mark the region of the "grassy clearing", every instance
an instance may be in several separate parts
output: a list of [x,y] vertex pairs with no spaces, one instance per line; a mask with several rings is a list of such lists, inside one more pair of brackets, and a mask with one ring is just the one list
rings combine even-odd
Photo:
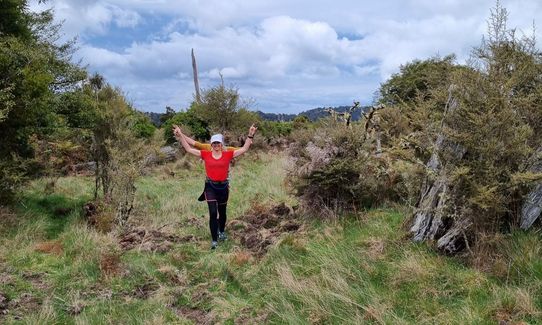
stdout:
[[[242,323],[301,324],[317,323],[432,324],[494,324],[500,320],[532,324],[542,323],[542,240],[539,233],[516,232],[498,239],[499,254],[493,254],[484,271],[468,267],[458,258],[439,256],[425,245],[415,244],[407,240],[402,226],[406,214],[394,209],[373,210],[345,217],[339,221],[307,221],[301,232],[282,234],[262,259],[252,255],[236,238],[232,238],[215,252],[210,252],[206,204],[195,201],[202,188],[203,168],[197,161],[189,160],[159,168],[138,182],[137,213],[132,220],[136,225],[165,231],[180,236],[193,234],[197,240],[173,244],[173,248],[162,253],[151,252],[138,248],[126,251],[120,249],[117,232],[101,233],[87,226],[81,215],[81,206],[92,198],[92,178],[61,178],[53,195],[44,195],[45,181],[34,182],[26,190],[19,206],[11,210],[1,210],[0,235],[0,306],[0,321],[9,324],[99,324]],[[230,221],[258,206],[270,206],[280,202],[295,205],[284,186],[283,158],[251,154],[238,161],[232,172],[232,189],[229,211]]]

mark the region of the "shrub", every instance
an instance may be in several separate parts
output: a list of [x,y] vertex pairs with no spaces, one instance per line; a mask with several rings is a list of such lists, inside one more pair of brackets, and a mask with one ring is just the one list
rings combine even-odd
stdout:
[[[470,69],[456,70],[451,79],[453,86],[452,95],[458,104],[456,109],[448,113],[444,120],[443,133],[453,145],[443,147],[439,155],[443,162],[443,169],[448,178],[450,190],[449,209],[445,212],[464,220],[470,220],[474,226],[476,233],[489,232],[498,232],[509,224],[516,222],[518,209],[528,189],[528,185],[540,179],[540,174],[534,173],[531,169],[534,163],[540,162],[541,158],[537,153],[542,147],[541,135],[542,127],[542,112],[540,103],[542,99],[542,61],[533,39],[516,36],[514,30],[508,30],[506,26],[507,14],[506,10],[497,5],[489,20],[489,37],[473,52]],[[463,155],[456,155],[457,148],[463,151]]]
[[53,23],[53,17],[51,9],[35,14],[28,9],[27,1],[3,1],[1,5],[0,16],[0,98],[0,206],[12,199],[21,183],[35,170],[27,169],[34,167],[28,160],[33,158],[34,154],[29,139],[35,134],[47,137],[60,123],[62,112],[57,112],[56,100],[63,93],[68,93],[78,86],[85,76],[85,71],[71,62],[71,55],[75,49],[73,42],[63,43],[59,42],[59,26]]
[[[468,66],[458,66],[452,69],[444,68],[446,82],[430,84],[419,92],[429,96],[403,97],[405,111],[411,130],[407,137],[416,140],[422,149],[419,157],[425,157],[427,176],[420,191],[421,195],[411,228],[415,240],[435,240],[439,250],[451,254],[473,245],[488,235],[506,231],[520,220],[522,207],[526,202],[528,193],[542,177],[540,171],[542,143],[542,112],[540,104],[542,100],[542,58],[535,46],[535,37],[517,36],[515,30],[507,29],[507,13],[498,2],[488,21],[488,36],[479,47],[474,49]],[[429,152],[431,159],[427,159],[425,151]]]
[[268,139],[270,139],[282,137],[286,137],[290,135],[293,129],[293,125],[292,122],[265,121],[264,121],[259,124],[258,129],[260,135]]
[[306,129],[296,131],[297,142],[294,143],[290,151],[289,179],[302,201],[302,205],[310,211],[322,215],[331,214],[341,211],[377,206],[385,202],[405,200],[412,204],[416,194],[411,189],[413,185],[419,185],[421,177],[417,164],[394,159],[389,153],[379,156],[375,154],[374,138],[368,137],[363,123],[354,123],[351,128],[346,127],[341,123],[330,120],[326,120],[313,130]]
[[[204,90],[201,98],[201,102],[193,102],[188,112],[194,115],[198,120],[203,121],[209,133],[229,133],[231,141],[238,141],[239,137],[246,134],[251,124],[258,124],[261,118],[255,113],[247,109],[251,105],[251,100],[242,100],[237,89],[233,87],[227,87],[222,83],[209,89]],[[199,139],[204,139],[209,137],[202,137]],[[194,136],[199,136],[194,132]],[[197,131],[195,130],[191,127],[192,131]]]
[[185,112],[181,112],[177,113],[172,117],[167,120],[162,126],[164,133],[164,138],[167,143],[173,143],[176,141],[172,130],[172,125],[183,125],[189,128],[188,133],[192,135],[196,140],[203,141],[209,138],[210,134],[208,130],[208,124],[204,121],[195,115],[192,109],[190,109]]
[[135,121],[132,127],[133,132],[138,138],[145,139],[149,139],[153,136],[155,131],[156,131],[156,127],[152,123],[149,117],[145,116],[144,114],[139,112],[135,112],[134,117]]
[[115,223],[122,225],[126,223],[132,211],[136,188],[135,182],[142,172],[146,150],[144,143],[136,138],[133,128],[135,115],[133,110],[127,103],[122,93],[108,85],[97,92],[97,104],[100,115],[94,131],[94,137],[93,152],[96,163],[96,177],[95,200],[100,190],[106,203],[111,204],[115,214]]

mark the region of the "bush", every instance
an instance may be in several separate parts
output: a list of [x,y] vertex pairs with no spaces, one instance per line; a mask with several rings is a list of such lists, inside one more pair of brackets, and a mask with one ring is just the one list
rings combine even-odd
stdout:
[[35,156],[29,139],[34,135],[49,136],[62,122],[61,113],[57,112],[56,99],[64,93],[68,93],[74,89],[85,76],[85,71],[70,61],[74,48],[74,42],[59,43],[59,27],[53,23],[52,11],[48,10],[39,13],[31,13],[25,1],[2,1],[0,15],[0,152],[0,205],[4,204],[9,197],[13,197],[17,189],[35,170],[27,169],[33,167],[29,160]]
[[208,124],[204,121],[198,118],[194,113],[192,109],[190,109],[185,112],[181,112],[177,113],[172,117],[167,120],[162,126],[164,133],[164,138],[166,142],[170,144],[176,142],[172,129],[172,125],[183,125],[189,128],[189,130],[183,130],[186,131],[193,136],[196,140],[203,141],[210,138],[210,134],[208,130]]
[[[208,133],[221,133],[229,136],[233,144],[242,142],[240,138],[245,135],[251,124],[258,124],[261,119],[256,113],[248,110],[251,101],[242,100],[237,89],[233,87],[227,87],[222,83],[209,89],[204,90],[201,97],[201,102],[194,102],[188,111],[195,116],[198,120],[203,121]],[[195,132],[194,136],[199,136]],[[197,131],[192,128],[191,126],[192,131]]]
[[94,137],[93,152],[96,163],[96,176],[95,201],[98,197],[98,192],[102,193],[104,202],[110,204],[115,213],[115,222],[120,225],[125,225],[132,211],[136,191],[135,182],[142,172],[144,165],[144,159],[149,150],[143,141],[137,139],[134,133],[133,127],[136,122],[134,111],[127,103],[120,90],[107,85],[96,92],[99,118],[94,131]]
[[264,121],[259,124],[258,129],[259,133],[265,138],[270,139],[282,137],[286,137],[290,135],[293,129],[293,125],[292,122],[265,121]]
[[[476,233],[489,232],[498,232],[517,222],[519,209],[532,182],[540,179],[541,175],[534,172],[531,167],[542,160],[538,153],[542,145],[542,111],[541,107],[542,95],[542,62],[539,50],[535,48],[534,40],[524,37],[518,38],[513,30],[506,30],[507,11],[497,5],[490,18],[489,37],[479,47],[474,50],[470,68],[456,71],[452,78],[453,89],[452,94],[458,104],[456,109],[448,113],[444,120],[443,132],[452,145],[444,146],[439,154],[444,163],[443,169],[450,186],[447,214],[453,216],[458,220],[470,220]],[[457,156],[458,147],[464,154]]]
[[304,115],[297,115],[292,122],[293,126],[292,124],[293,129],[300,129],[307,128],[307,127],[310,123],[310,121],[308,117]]
[[364,123],[354,123],[351,128],[346,127],[341,123],[330,120],[326,120],[314,129],[296,130],[296,140],[290,151],[289,179],[301,200],[303,206],[312,212],[321,215],[327,215],[336,213],[340,211],[368,208],[380,205],[388,201],[407,201],[412,204],[417,194],[412,191],[412,186],[419,186],[421,177],[420,168],[417,164],[394,159],[389,153],[379,156],[375,154],[374,140],[366,134]]
[[155,131],[156,131],[156,127],[151,122],[150,118],[141,113],[137,112],[134,115],[135,121],[132,127],[133,132],[138,138],[145,139],[149,139],[153,136]]

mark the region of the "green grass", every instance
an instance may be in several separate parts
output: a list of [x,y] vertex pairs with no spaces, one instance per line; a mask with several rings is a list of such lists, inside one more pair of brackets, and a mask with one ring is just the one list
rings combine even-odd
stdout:
[[[36,181],[29,185],[17,206],[0,223],[0,293],[12,301],[19,301],[6,316],[0,316],[0,323],[15,324],[189,324],[194,322],[182,314],[192,312],[223,324],[252,323],[293,324],[496,324],[500,319],[517,323],[542,324],[542,238],[538,232],[515,232],[500,239],[499,256],[487,273],[467,266],[460,258],[437,255],[428,245],[412,243],[406,237],[403,225],[407,217],[400,207],[367,211],[330,221],[306,220],[302,232],[282,235],[263,258],[251,257],[241,263],[236,262],[246,251],[234,236],[216,251],[210,251],[206,204],[196,201],[203,187],[203,167],[195,159],[158,168],[137,183],[136,212],[131,221],[137,225],[181,235],[195,234],[197,241],[177,244],[165,254],[134,250],[121,252],[116,232],[102,233],[86,225],[81,210],[83,204],[93,198],[93,179],[84,177],[59,179],[54,194],[44,195],[45,181]],[[258,158],[252,153],[239,160],[231,172],[232,189],[228,211],[230,220],[240,217],[255,204],[268,205],[284,202],[291,206],[297,204],[284,186],[284,157],[263,154]],[[101,260],[108,255],[119,256],[118,273],[106,275],[101,268]],[[35,248],[43,242],[62,245],[59,254],[40,252]],[[187,223],[197,219],[199,224]]]

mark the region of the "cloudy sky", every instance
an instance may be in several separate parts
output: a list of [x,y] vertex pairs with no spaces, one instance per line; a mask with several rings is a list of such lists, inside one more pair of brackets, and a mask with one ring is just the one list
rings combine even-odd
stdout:
[[[190,52],[193,47],[196,53],[201,88],[206,89],[219,84],[221,73],[227,86],[235,86],[243,97],[253,101],[252,109],[278,113],[296,113],[315,107],[349,105],[354,100],[360,100],[363,105],[370,104],[379,85],[408,61],[455,53],[460,63],[465,62],[474,46],[478,45],[486,31],[490,9],[495,6],[495,0],[382,0],[374,1],[352,0],[319,1],[311,0],[64,0],[49,0],[45,5],[30,1],[30,9],[38,11],[51,6],[58,21],[63,21],[64,40],[77,36],[80,47],[73,60],[82,60],[91,72],[99,72],[112,84],[123,89],[136,108],[145,111],[163,112],[168,105],[178,111],[189,106],[194,92]],[[542,17],[542,0],[500,0],[509,13],[509,25],[530,34],[536,18]]]

